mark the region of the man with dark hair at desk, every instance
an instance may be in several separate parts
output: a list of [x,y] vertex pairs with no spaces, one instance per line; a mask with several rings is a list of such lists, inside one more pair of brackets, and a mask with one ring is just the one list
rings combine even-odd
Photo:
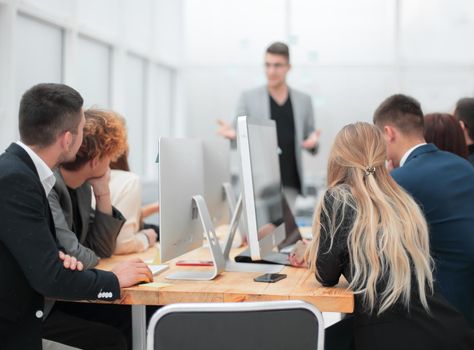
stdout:
[[424,137],[424,117],[419,103],[411,97],[399,94],[386,98],[374,113],[374,123],[383,131],[387,144],[387,155],[388,161],[394,169],[391,173],[394,179],[415,198],[420,205],[429,224],[431,253],[435,263],[434,275],[442,293],[450,303],[458,309],[474,328],[474,169],[466,160],[448,152],[440,151],[434,144],[426,144]]
[[[47,197],[55,181],[52,169],[64,162],[73,160],[82,142],[82,131],[84,120],[82,108],[83,100],[79,93],[64,84],[39,84],[28,90],[21,99],[19,117],[20,141],[11,144],[0,157],[0,338],[1,349],[42,349],[42,321],[47,311],[44,307],[45,297],[72,300],[100,300],[109,301],[121,298],[120,288],[131,286],[141,281],[149,281],[153,278],[146,265],[140,261],[122,263],[109,272],[96,270],[76,271],[80,264],[70,257],[63,263],[65,256],[56,240],[56,234]],[[125,344],[119,333],[105,325],[69,318],[63,320],[71,338],[83,337],[82,343],[70,344],[74,346],[94,342],[96,346],[83,347],[91,349],[123,349]]]
[[[276,122],[278,145],[281,151],[280,156],[280,173],[285,195],[293,212],[297,195],[302,194],[305,189],[303,172],[302,149],[306,149],[312,154],[316,154],[319,141],[319,132],[315,130],[313,108],[310,96],[288,86],[286,79],[287,75],[291,68],[289,48],[285,43],[275,42],[268,47],[265,54],[265,72],[267,80],[267,85],[243,92],[240,98],[235,116],[246,116],[263,120],[271,119]],[[219,120],[219,134],[231,140],[235,140],[236,132],[234,128],[223,120]]]
[[469,152],[468,160],[474,165],[474,98],[462,98],[457,102],[455,110],[454,115],[460,123],[462,130],[463,128],[464,136]]

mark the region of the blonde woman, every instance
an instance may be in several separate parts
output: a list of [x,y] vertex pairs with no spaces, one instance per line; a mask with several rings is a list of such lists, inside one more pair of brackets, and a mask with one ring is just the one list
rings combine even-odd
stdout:
[[474,333],[460,314],[435,292],[429,248],[429,238],[427,224],[420,209],[413,199],[392,179],[385,167],[386,148],[383,136],[376,126],[366,123],[355,123],[345,127],[337,134],[328,162],[328,189],[317,206],[313,228],[314,237],[304,256],[304,262],[294,254],[291,258],[294,265],[308,264],[309,268],[315,272],[317,280],[324,286],[333,286],[337,284],[342,273],[348,281],[355,294],[355,310],[350,335],[355,349],[431,349],[474,349]]

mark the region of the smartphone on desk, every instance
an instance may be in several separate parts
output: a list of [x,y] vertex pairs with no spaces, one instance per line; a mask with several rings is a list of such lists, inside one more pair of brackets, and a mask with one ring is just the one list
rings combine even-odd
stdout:
[[267,273],[254,278],[255,283],[256,282],[273,283],[283,279],[287,277],[287,275],[285,274],[271,273]]

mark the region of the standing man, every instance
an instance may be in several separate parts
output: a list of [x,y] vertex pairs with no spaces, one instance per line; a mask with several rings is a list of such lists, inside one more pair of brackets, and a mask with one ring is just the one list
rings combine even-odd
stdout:
[[[289,48],[285,43],[275,42],[267,48],[265,56],[265,71],[267,79],[267,85],[244,92],[239,101],[236,116],[246,116],[250,118],[267,119],[275,120],[277,129],[278,145],[281,151],[280,156],[280,172],[284,193],[293,212],[296,200],[298,194],[304,194],[304,181],[302,159],[302,148],[316,155],[319,139],[319,131],[315,131],[313,108],[310,96],[288,86],[286,80],[287,74],[291,70]],[[223,120],[219,120],[219,134],[231,140],[235,140],[236,132],[234,128]]]
[[[152,280],[151,272],[143,262],[137,261],[118,264],[111,273],[97,270],[75,271],[68,269],[76,266],[64,265],[59,257],[65,258],[57,243],[55,229],[47,196],[56,182],[52,170],[63,162],[74,160],[81,143],[84,123],[83,100],[79,93],[64,84],[39,84],[28,90],[21,99],[19,117],[20,141],[11,144],[0,157],[0,338],[1,349],[42,349],[42,320],[45,315],[44,304],[45,297],[73,300],[102,300],[109,301],[119,299],[121,295],[120,288],[132,286],[139,282]],[[82,323],[80,328],[69,329],[70,334],[77,337],[79,331],[84,341],[95,342],[95,349],[124,349],[126,344],[107,326]],[[90,339],[91,334],[97,334],[99,328],[105,332],[105,338]]]
[[468,160],[474,165],[474,98],[462,98],[457,102],[455,110],[454,115],[460,123],[462,130],[463,128],[464,135],[469,152]]

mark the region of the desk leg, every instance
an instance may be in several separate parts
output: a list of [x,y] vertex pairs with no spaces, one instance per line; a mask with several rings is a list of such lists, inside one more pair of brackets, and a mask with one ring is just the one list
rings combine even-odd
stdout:
[[146,350],[146,305],[132,305],[132,316],[133,346],[133,350]]

